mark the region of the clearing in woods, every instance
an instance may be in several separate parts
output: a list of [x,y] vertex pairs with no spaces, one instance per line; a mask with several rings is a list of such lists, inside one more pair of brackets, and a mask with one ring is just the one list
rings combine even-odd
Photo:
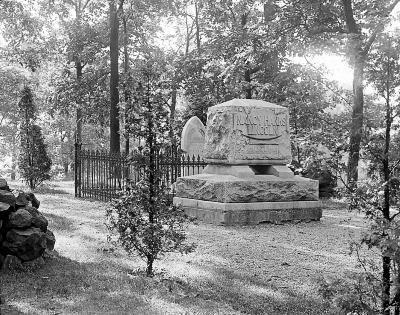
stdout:
[[[358,271],[355,256],[349,256],[349,241],[358,238],[365,225],[361,215],[347,212],[345,205],[329,201],[324,202],[324,212],[320,222],[277,225],[268,224],[256,226],[226,227],[200,223],[191,225],[188,231],[189,240],[197,243],[197,250],[189,255],[171,254],[156,263],[156,276],[152,279],[145,277],[143,272],[145,265],[137,256],[130,257],[121,249],[107,243],[107,230],[104,224],[106,203],[74,199],[72,182],[56,182],[36,195],[41,202],[40,209],[49,221],[49,228],[54,231],[56,238],[55,253],[48,257],[44,266],[31,269],[8,272],[1,275],[2,292],[7,302],[0,314],[334,314],[316,293],[320,276],[344,275],[345,271]],[[16,188],[15,183],[10,182],[11,188]]]

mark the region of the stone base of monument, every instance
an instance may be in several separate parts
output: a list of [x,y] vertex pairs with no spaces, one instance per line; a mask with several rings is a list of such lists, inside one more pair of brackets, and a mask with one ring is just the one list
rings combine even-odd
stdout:
[[318,181],[291,175],[283,178],[274,175],[260,174],[253,168],[239,166],[227,167],[214,166],[208,169],[214,173],[206,173],[178,178],[175,184],[176,196],[173,203],[182,207],[188,215],[204,222],[227,225],[251,225],[265,222],[278,223],[289,221],[304,221],[319,220],[322,215],[321,205],[318,194]]
[[297,201],[275,202],[232,203],[224,203],[184,198],[174,197],[174,204],[182,207],[187,215],[193,217],[203,222],[221,225],[254,225],[262,223],[273,223],[277,224],[290,221],[303,221],[308,222],[313,220],[318,221],[322,215],[321,201]]
[[[202,174],[178,178],[175,184],[176,197],[174,203],[183,207],[188,214],[206,222],[229,225],[238,224],[256,224],[264,222],[280,223],[286,221],[303,221],[320,220],[322,213],[318,185],[318,181],[295,176],[287,166],[292,160],[290,137],[289,112],[287,108],[260,100],[234,99],[229,101],[210,107],[207,114],[207,125],[206,129],[198,119],[193,118],[185,129],[182,136],[183,150],[189,152],[192,147],[203,153],[204,161],[208,164]],[[204,146],[199,145],[204,134]],[[190,132],[193,136],[193,141],[190,140]]]

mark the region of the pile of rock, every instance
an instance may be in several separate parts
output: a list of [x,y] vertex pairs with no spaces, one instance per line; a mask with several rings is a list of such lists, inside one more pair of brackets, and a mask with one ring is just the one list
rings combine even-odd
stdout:
[[17,190],[11,191],[6,181],[0,177],[0,267],[3,267],[11,261],[20,261],[22,263],[35,260],[42,257],[46,249],[49,250],[54,250],[55,239],[54,235],[51,231],[47,229],[48,223],[47,219],[38,210],[40,203],[33,193],[26,193]]

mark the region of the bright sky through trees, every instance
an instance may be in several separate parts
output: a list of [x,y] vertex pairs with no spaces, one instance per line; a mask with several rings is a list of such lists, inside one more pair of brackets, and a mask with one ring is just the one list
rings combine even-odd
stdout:
[[[326,78],[330,80],[334,80],[340,83],[341,86],[345,88],[350,90],[352,89],[353,71],[350,66],[342,56],[330,54],[325,54],[321,55],[315,56],[310,59],[308,59],[315,67],[320,68],[325,68],[328,72]],[[299,63],[307,63],[307,59],[306,61],[305,58],[299,58]]]

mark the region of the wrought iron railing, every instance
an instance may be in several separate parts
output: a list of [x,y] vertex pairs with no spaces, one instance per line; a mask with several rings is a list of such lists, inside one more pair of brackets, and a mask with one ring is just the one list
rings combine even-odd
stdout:
[[[75,196],[80,197],[105,201],[109,201],[118,196],[120,192],[124,190],[128,182],[138,182],[143,176],[145,167],[132,163],[130,157],[123,154],[116,154],[105,151],[82,149],[82,144],[76,144],[75,149]],[[206,164],[200,156],[191,156],[185,155],[178,149],[171,149],[166,152],[155,154],[155,160],[156,166],[161,176],[160,180],[164,186],[169,187],[181,176],[193,175],[201,173]]]

